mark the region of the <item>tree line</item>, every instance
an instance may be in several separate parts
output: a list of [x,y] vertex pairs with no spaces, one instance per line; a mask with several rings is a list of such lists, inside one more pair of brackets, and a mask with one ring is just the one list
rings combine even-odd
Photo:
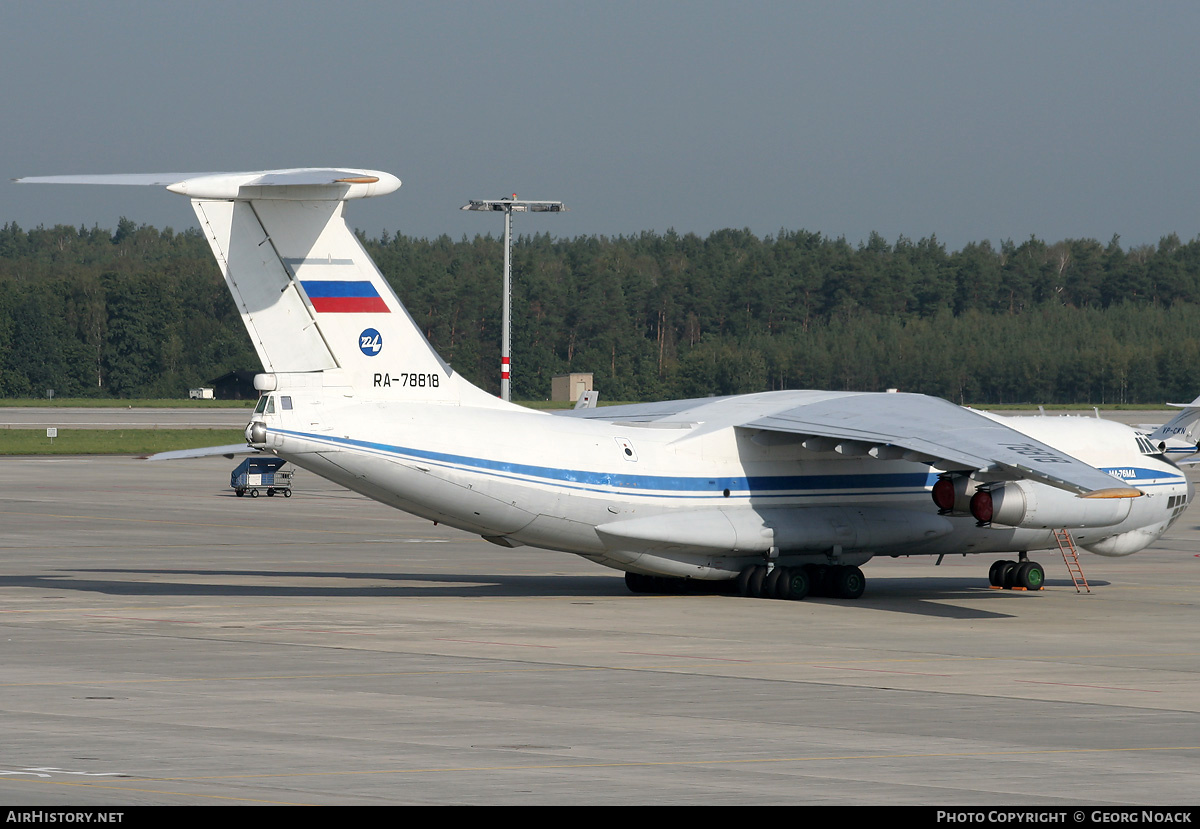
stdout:
[[[708,235],[643,233],[635,236],[555,239],[545,234],[519,237],[514,245],[514,399],[545,399],[553,374],[591,370],[603,399],[638,400],[796,388],[822,388],[875,391],[894,387],[969,403],[1157,403],[1195,398],[1200,388],[1189,369],[1200,364],[1200,243],[1166,235],[1158,244],[1124,248],[1115,235],[1106,245],[1094,240],[978,242],[950,252],[934,237],[890,242],[875,233],[858,245],[801,229],[760,238],[747,230],[721,230]],[[258,368],[256,356],[201,232],[161,230],[122,219],[115,231],[59,226],[24,231],[11,222],[0,228],[0,397],[42,397],[50,387],[60,396],[174,397],[232,369]],[[503,241],[491,236],[425,239],[386,234],[360,239],[439,353],[471,381],[497,392]]]

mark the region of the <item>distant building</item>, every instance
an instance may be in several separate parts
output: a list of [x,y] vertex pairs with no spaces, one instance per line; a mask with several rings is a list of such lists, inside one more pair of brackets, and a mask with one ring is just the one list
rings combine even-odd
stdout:
[[259,398],[259,393],[254,387],[254,378],[260,371],[240,370],[230,372],[220,377],[207,381],[205,385],[213,388],[215,399],[232,400],[253,400]]
[[551,401],[576,402],[582,393],[593,389],[593,376],[591,372],[584,373],[580,372],[552,376]]

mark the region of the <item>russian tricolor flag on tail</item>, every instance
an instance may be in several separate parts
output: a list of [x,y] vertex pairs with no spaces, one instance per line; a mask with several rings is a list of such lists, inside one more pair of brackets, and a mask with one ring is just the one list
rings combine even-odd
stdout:
[[319,313],[390,313],[386,304],[374,286],[370,281],[311,280],[300,280],[302,285],[314,308]]

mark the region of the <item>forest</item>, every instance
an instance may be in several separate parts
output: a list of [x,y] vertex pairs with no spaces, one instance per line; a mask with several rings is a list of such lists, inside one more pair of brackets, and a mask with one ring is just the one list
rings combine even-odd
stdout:
[[[645,232],[637,236],[556,238],[538,233],[514,241],[513,399],[546,400],[553,374],[591,370],[602,400],[634,401],[795,388],[877,391],[892,388],[941,396],[961,404],[1086,403],[1101,405],[1192,400],[1200,390],[1200,282],[1200,242],[1166,235],[1156,244],[1123,248],[1119,239],[973,243],[951,252],[935,238],[887,240],[876,234],[856,245],[815,232],[783,230],[761,239],[748,230],[720,230],[707,235]],[[121,219],[115,230],[65,226],[24,230],[11,222],[0,228],[0,397],[73,397],[172,398],[231,370],[260,367],[206,242],[198,230],[162,230]],[[377,239],[358,236],[440,355],[473,382],[496,393],[500,330],[502,241],[494,236],[424,239],[385,233]]]

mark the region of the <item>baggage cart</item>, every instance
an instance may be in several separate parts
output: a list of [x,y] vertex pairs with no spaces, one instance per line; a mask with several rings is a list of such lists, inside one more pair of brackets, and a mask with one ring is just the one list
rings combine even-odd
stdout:
[[270,497],[278,493],[291,498],[293,471],[280,469],[287,463],[284,459],[274,457],[251,457],[243,461],[231,474],[231,487],[239,498],[248,494],[252,497],[258,497],[263,492]]

